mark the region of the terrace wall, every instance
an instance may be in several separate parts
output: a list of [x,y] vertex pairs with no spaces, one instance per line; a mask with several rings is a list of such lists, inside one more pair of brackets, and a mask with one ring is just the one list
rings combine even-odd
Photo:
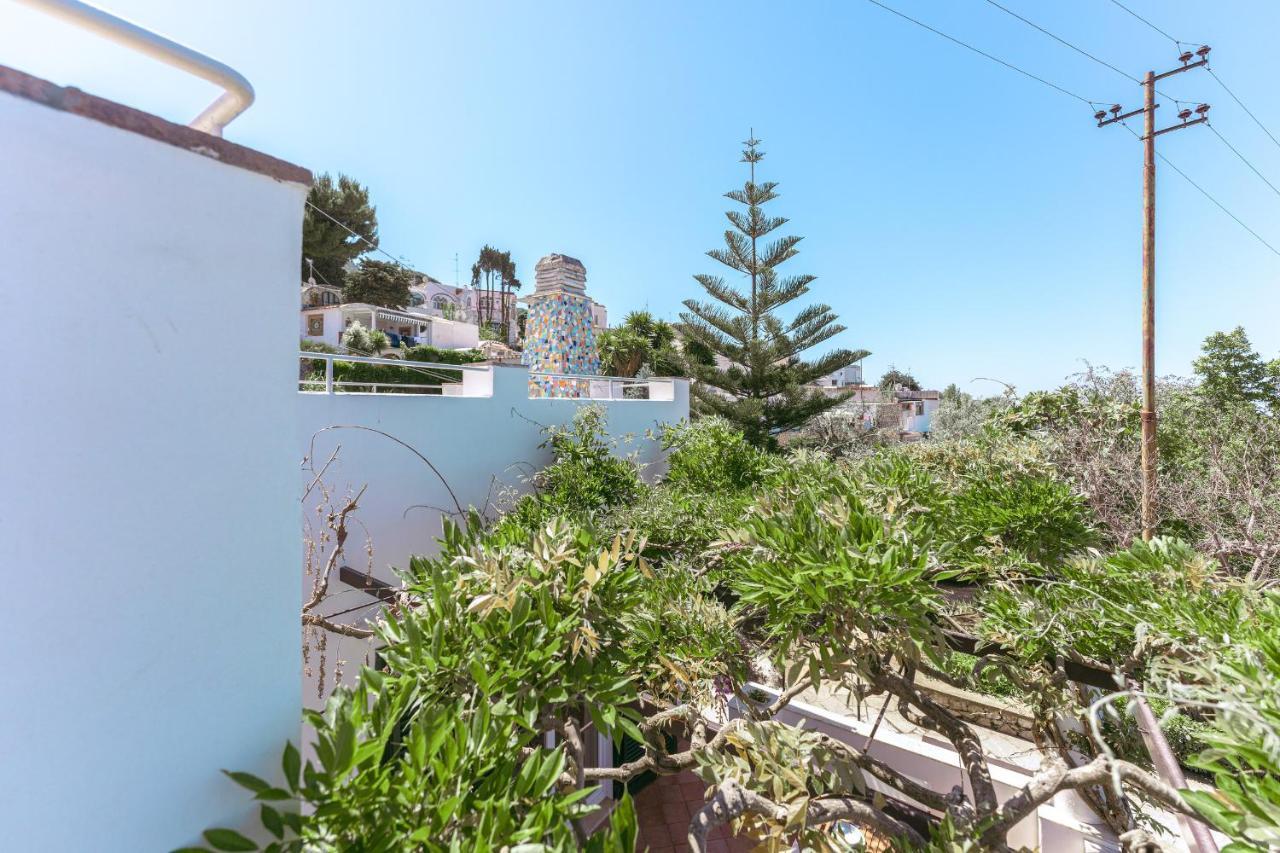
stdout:
[[[340,445],[338,455],[325,473],[324,481],[340,495],[367,486],[347,549],[345,562],[363,572],[371,563],[373,577],[399,585],[392,567],[406,567],[411,555],[436,553],[443,512],[453,512],[453,500],[440,478],[448,482],[461,507],[491,508],[527,486],[526,477],[552,460],[549,449],[541,448],[544,426],[569,424],[580,407],[591,404],[605,408],[615,454],[634,455],[651,478],[661,470],[662,453],[657,441],[645,435],[663,423],[674,423],[688,416],[688,383],[681,379],[658,387],[673,399],[597,400],[529,397],[528,369],[518,366],[494,366],[491,374],[467,372],[464,381],[481,385],[480,396],[299,393],[295,458],[311,457],[318,470]],[[367,644],[356,640],[332,638],[326,660],[326,685],[331,685],[335,661],[346,660],[345,673],[353,676],[368,650]],[[329,591],[341,593],[322,612],[333,613],[368,602],[371,607],[341,616],[338,621],[357,624],[377,610],[370,597],[343,584],[334,584]],[[312,655],[304,696],[308,705],[317,707],[319,659]],[[439,470],[439,477],[409,450],[387,437],[364,429],[329,429],[335,425],[366,427],[393,436],[423,454]],[[323,523],[314,510],[321,496],[314,490],[302,513],[314,526]],[[297,471],[300,492],[314,478],[310,470]],[[365,529],[373,551],[365,555]],[[309,592],[312,578],[303,577],[304,588]]]
[[0,406],[0,611],[5,685],[0,713],[0,847],[9,850],[163,851],[198,842],[202,828],[243,824],[257,808],[218,771],[227,767],[273,776],[285,738],[297,738],[301,694],[298,679],[299,542],[296,476],[297,279],[302,210],[309,176],[305,170],[148,115],[0,67],[0,227],[6,249],[0,280],[5,309],[6,384]]

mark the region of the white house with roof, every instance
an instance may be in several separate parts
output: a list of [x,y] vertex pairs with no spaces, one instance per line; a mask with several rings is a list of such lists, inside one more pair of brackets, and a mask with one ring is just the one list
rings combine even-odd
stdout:
[[841,368],[822,377],[814,383],[822,387],[847,388],[853,386],[861,386],[863,382],[862,363],[858,362]]
[[419,291],[411,291],[419,298],[411,300],[410,307],[398,309],[364,303],[343,302],[342,289],[326,284],[318,284],[312,279],[302,284],[300,314],[300,338],[337,347],[345,330],[357,322],[367,328],[384,332],[393,348],[425,344],[444,349],[464,349],[477,347],[479,343],[479,327],[465,319],[466,313],[455,317],[453,311],[425,308]]
[[507,343],[515,343],[519,336],[517,295],[514,291],[488,293],[473,287],[448,285],[426,274],[418,273],[416,283],[410,286],[410,309],[430,316],[473,324],[500,325],[505,311],[507,322]]

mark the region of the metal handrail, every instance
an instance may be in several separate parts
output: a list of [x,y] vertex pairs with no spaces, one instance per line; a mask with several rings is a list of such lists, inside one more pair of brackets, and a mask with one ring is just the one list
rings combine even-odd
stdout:
[[[458,375],[467,372],[491,375],[491,367],[487,365],[467,364],[462,365],[350,355],[337,353],[311,352],[299,350],[299,361],[323,361],[325,366],[323,379],[299,378],[299,391],[307,392],[308,387],[321,386],[325,394],[333,394],[341,388],[369,388],[372,393],[379,393],[379,388],[390,389],[437,389],[443,394],[446,387],[466,387],[465,376],[463,383],[443,381],[443,377],[431,376],[432,371],[456,371]],[[392,367],[410,370],[441,381],[433,384],[379,381],[371,379],[335,380],[334,367],[336,362],[366,364]]]
[[639,383],[661,382],[669,384],[674,382],[677,377],[652,377],[646,378],[600,375],[559,373],[550,371],[530,370],[530,376],[544,376],[556,378],[577,379],[599,381],[611,381]]
[[254,91],[248,80],[232,68],[208,56],[117,16],[78,0],[17,0],[26,5],[96,33],[174,67],[222,87],[225,91],[198,115],[188,126],[194,129],[220,137],[225,126],[246,110],[254,102]]
[[455,364],[427,362],[405,359],[394,359],[299,350],[299,357],[307,359],[375,364],[399,367],[414,368],[421,367],[426,368],[486,372],[490,371],[490,366],[481,364]]
[[[433,389],[440,390],[444,384],[390,383],[384,382],[345,380],[338,381],[336,380],[330,383],[334,389],[343,388],[369,388],[371,393],[379,393],[378,388],[397,389],[418,389],[429,390]],[[304,379],[298,381],[301,386],[325,386],[327,379]]]

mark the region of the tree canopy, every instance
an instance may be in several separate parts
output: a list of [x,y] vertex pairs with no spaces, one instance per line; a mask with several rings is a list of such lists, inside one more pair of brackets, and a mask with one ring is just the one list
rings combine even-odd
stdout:
[[707,293],[710,301],[686,300],[680,329],[692,348],[718,355],[725,366],[692,362],[689,369],[698,382],[691,387],[691,400],[698,413],[719,414],[740,426],[750,441],[761,446],[775,446],[778,434],[797,427],[843,401],[841,396],[826,396],[808,384],[869,354],[837,348],[808,363],[799,356],[846,330],[826,304],[809,305],[784,319],[781,309],[808,293],[815,275],[779,275],[779,267],[798,253],[799,236],[785,236],[762,242],[788,219],[764,214],[764,206],[778,197],[776,182],[756,183],[756,168],[764,156],[755,137],[746,140],[741,162],[748,164],[749,177],[742,189],[729,192],[725,196],[746,209],[726,211],[731,228],[724,232],[725,248],[709,250],[708,255],[749,282],[749,288],[732,287],[722,276],[703,274],[693,276]]
[[506,296],[510,292],[518,291],[521,286],[510,251],[501,251],[486,243],[472,267],[471,285],[483,294],[479,307],[477,323],[484,329],[497,327],[499,340],[509,343],[510,309]]
[[1193,367],[1200,380],[1201,392],[1217,403],[1235,403],[1244,402],[1275,407],[1280,404],[1280,358],[1267,363],[1253,348],[1243,328],[1238,326],[1230,332],[1216,332],[1208,336],[1203,344],[1202,355],[1195,360]]
[[336,181],[326,173],[316,178],[309,193],[303,219],[301,275],[303,282],[309,277],[311,261],[318,280],[336,287],[344,286],[347,264],[378,246],[378,226],[376,209],[370,202],[368,188],[342,173]]
[[898,370],[895,366],[890,365],[889,369],[882,375],[879,386],[882,391],[890,393],[900,387],[914,391],[919,391],[921,387],[918,381],[908,372]]
[[344,299],[348,302],[357,302],[392,308],[403,308],[410,303],[410,287],[414,282],[414,274],[400,264],[364,258],[359,262],[357,269],[348,276],[344,289]]

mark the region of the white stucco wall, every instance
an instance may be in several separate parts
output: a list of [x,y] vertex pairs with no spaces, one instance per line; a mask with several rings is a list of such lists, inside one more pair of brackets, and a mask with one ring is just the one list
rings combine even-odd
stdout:
[[[273,775],[285,738],[297,737],[300,704],[297,613],[300,606],[296,422],[297,268],[304,187],[0,92],[0,228],[7,250],[0,268],[0,291],[6,311],[5,382],[0,407],[0,615],[5,685],[0,716],[0,848],[18,851],[160,851],[195,843],[209,825],[238,825],[257,811],[246,794],[218,773],[222,767]],[[93,305],[73,334],[59,334],[40,320],[61,305]]]
[[468,349],[478,347],[480,340],[478,326],[472,323],[436,318],[432,318],[430,332],[431,344],[437,348],[446,349]]
[[[492,374],[492,395],[477,397],[300,393],[296,457],[313,452],[317,469],[340,444],[340,454],[326,474],[325,482],[340,493],[367,485],[358,515],[372,542],[373,576],[399,585],[391,567],[406,567],[410,555],[436,553],[435,539],[442,531],[440,508],[452,509],[452,502],[440,479],[409,451],[383,436],[351,428],[320,432],[331,425],[357,425],[380,430],[404,441],[428,458],[449,483],[462,507],[484,508],[505,490],[522,489],[524,477],[551,461],[550,451],[539,447],[545,438],[539,425],[568,424],[579,407],[592,401],[528,398],[528,370],[519,366],[500,367],[473,376],[477,383]],[[677,379],[670,400],[595,401],[607,410],[609,432],[619,455],[636,454],[650,477],[660,472],[662,455],[658,444],[644,435],[662,423],[674,423],[688,416],[688,383]],[[356,672],[366,647],[357,640],[336,639],[327,660],[346,659],[348,674]],[[363,528],[353,524],[345,562],[363,571],[366,567]],[[371,600],[361,592],[344,592],[322,611],[334,613]],[[303,697],[310,706],[317,706],[316,680],[310,678]],[[338,620],[355,624],[375,610],[371,607]],[[312,479],[309,472],[300,472],[299,489]],[[303,511],[314,519],[315,500]],[[335,583],[330,592],[351,588]]]
[[925,433],[930,432],[932,417],[941,402],[937,399],[925,399],[918,402],[922,403],[922,414],[916,415],[911,413],[914,409],[909,411],[904,403],[902,422],[903,431]]
[[[339,346],[342,332],[344,331],[340,309],[335,306],[322,308],[308,309],[300,311],[300,337],[335,347]],[[314,317],[323,317],[323,334],[319,335],[310,334],[309,320]]]

